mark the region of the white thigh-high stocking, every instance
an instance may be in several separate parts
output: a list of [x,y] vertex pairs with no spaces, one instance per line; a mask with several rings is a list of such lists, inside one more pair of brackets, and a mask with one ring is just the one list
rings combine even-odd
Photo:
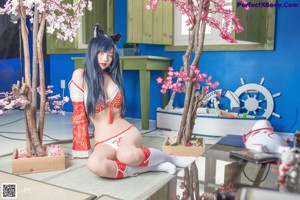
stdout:
[[135,167],[129,166],[120,162],[117,159],[115,162],[117,168],[117,172],[115,177],[116,179],[120,179],[125,177],[134,176],[134,175],[146,172],[153,171],[159,171],[166,172],[170,174],[175,174],[176,170],[176,166],[173,164],[169,162],[166,162],[151,166],[143,167],[138,167],[140,166]]
[[169,162],[178,167],[183,168],[187,167],[188,166],[197,159],[195,158],[197,157],[181,156],[177,156],[169,155],[159,150],[152,148],[141,148],[144,154],[144,161],[139,165],[142,166],[152,166],[156,165],[160,163]]

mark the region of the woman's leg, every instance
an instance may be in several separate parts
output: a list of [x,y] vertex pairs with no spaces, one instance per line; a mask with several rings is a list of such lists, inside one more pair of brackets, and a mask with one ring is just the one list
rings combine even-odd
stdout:
[[109,146],[105,144],[100,144],[95,147],[93,152],[90,156],[88,160],[87,165],[88,169],[93,173],[99,176],[109,178],[123,178],[150,171],[164,171],[173,174],[176,172],[176,167],[172,164],[168,162],[163,163],[156,165],[148,167],[132,167],[120,162],[120,161],[116,160],[116,150]]
[[183,168],[187,167],[193,162],[196,160],[196,157],[186,156],[179,156],[169,155],[157,149],[151,148],[146,148],[144,147],[139,149],[144,153],[144,159],[140,166],[152,166],[158,164],[158,163],[169,162],[173,164],[178,167]]
[[126,132],[121,141],[119,148],[117,152],[117,157],[119,161],[128,165],[133,166],[154,166],[161,163],[169,162],[178,167],[182,167],[183,168],[188,166],[195,161],[196,157],[180,156],[172,156],[165,153],[159,150],[152,148],[146,148],[142,147],[142,139],[141,135],[138,130],[133,126],[128,132]]
[[111,178],[115,177],[117,168],[113,160],[116,160],[116,150],[111,147],[107,145],[102,145],[102,144],[96,146],[91,154],[88,159],[87,164],[88,169],[93,173],[99,176],[104,177]]

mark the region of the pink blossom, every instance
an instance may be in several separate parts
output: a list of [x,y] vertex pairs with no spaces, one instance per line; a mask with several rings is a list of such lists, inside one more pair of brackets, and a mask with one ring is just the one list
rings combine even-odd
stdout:
[[187,77],[184,78],[185,81],[191,81],[192,78],[187,76]]
[[188,73],[186,71],[182,71],[181,73],[180,71],[180,77],[182,78],[188,76]]
[[66,97],[63,97],[63,101],[65,102],[69,102],[70,98],[68,96],[64,96]]
[[209,86],[204,86],[203,88],[204,94],[207,94],[209,90]]
[[166,93],[166,89],[161,89],[160,92],[164,94]]
[[[197,90],[201,89],[201,83],[206,84],[202,88],[205,94],[210,90],[208,89],[214,89],[220,84],[217,81],[213,83],[211,83],[212,77],[204,73],[201,74],[200,71],[197,66],[193,65],[190,66],[191,70],[193,70],[192,77],[188,76],[190,75],[185,71],[178,72],[176,71],[171,67],[168,68],[169,71],[167,76],[164,82],[160,76],[156,79],[159,84],[162,84],[160,92],[164,93],[168,90],[170,90],[174,92],[182,92],[187,82],[192,82]],[[177,78],[177,82],[173,83],[173,78]]]
[[[4,113],[4,111],[6,111],[16,109],[24,109],[26,105],[30,104],[29,100],[24,99],[20,99],[22,98],[16,96],[12,93],[4,92],[0,92],[0,115]],[[69,97],[66,96],[61,99],[61,97],[58,93],[58,95],[48,96],[45,105],[45,111],[54,114],[60,113],[61,114],[65,114],[63,110],[63,107],[65,103],[69,102]],[[52,93],[53,93],[52,88],[54,87],[52,86],[48,86],[46,92],[46,96]],[[40,87],[38,87],[37,91],[40,95]]]
[[190,65],[190,68],[193,70],[197,69],[197,66],[193,65]]
[[169,76],[165,79],[168,81],[172,81],[172,76]]
[[206,79],[206,83],[210,83],[212,78],[212,76],[210,76]]
[[168,71],[171,72],[175,71],[174,70],[173,67],[169,66],[171,67],[168,67]]
[[211,88],[214,89],[218,87],[220,85],[218,81],[214,82],[212,85],[211,83]]

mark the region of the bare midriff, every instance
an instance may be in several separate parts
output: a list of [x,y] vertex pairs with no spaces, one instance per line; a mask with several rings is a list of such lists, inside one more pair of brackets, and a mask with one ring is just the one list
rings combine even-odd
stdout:
[[[113,120],[112,124],[108,124],[107,120],[108,116],[109,109],[106,108],[100,112],[95,114],[95,117],[91,120],[94,126],[94,133],[95,143],[98,142],[102,141],[115,136],[117,135],[128,128],[132,125],[126,120],[120,116],[121,109],[118,109],[114,108],[113,111]],[[130,129],[129,131],[137,131],[135,127],[132,127],[132,130]]]

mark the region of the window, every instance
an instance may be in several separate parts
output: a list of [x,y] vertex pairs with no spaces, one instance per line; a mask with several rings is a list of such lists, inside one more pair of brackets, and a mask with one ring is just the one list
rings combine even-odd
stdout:
[[[204,50],[206,51],[247,50],[273,50],[274,48],[275,15],[275,8],[251,8],[248,12],[243,8],[235,6],[241,0],[226,0],[226,8],[229,8],[236,12],[237,16],[240,20],[244,28],[244,32],[237,34],[235,34],[235,38],[238,40],[238,44],[231,44],[221,39],[219,31],[207,25],[206,28],[206,34],[204,44]],[[165,51],[185,51],[188,43],[189,34],[188,29],[185,24],[185,20],[187,19],[187,16],[183,15],[174,7],[174,18],[173,41],[173,45],[169,46],[166,46]],[[220,21],[222,17],[221,14],[216,15],[212,17],[214,17]],[[252,0],[251,3],[259,3],[261,0]],[[277,0],[270,0],[269,3],[275,3]]]
[[[188,45],[189,33],[188,28],[185,23],[185,22],[188,18],[187,19],[187,15],[182,15],[180,11],[178,9],[174,8],[175,11],[174,16],[174,42],[174,46],[187,45]],[[204,44],[207,45],[212,45],[227,44],[226,41],[222,40],[219,35],[220,31],[216,29],[212,28],[208,25],[206,27]],[[224,20],[222,19],[222,15],[219,13],[213,15],[209,14],[209,17],[213,17],[219,21],[223,23],[224,23]],[[232,0],[227,0],[225,1],[226,5],[225,8],[228,9],[232,9]]]
[[[73,43],[66,41],[57,40],[54,35],[47,34],[47,54],[56,54],[77,53],[83,53],[86,51],[87,45],[89,41],[93,36],[93,28],[96,23],[100,23],[106,34],[110,34],[114,33],[114,0],[92,0],[93,7],[92,11],[85,11],[84,15],[81,19],[81,27],[78,31],[77,36]],[[77,1],[75,0],[63,0],[66,1]]]
[[[173,4],[169,1],[160,3],[156,10],[152,11],[145,11],[145,5],[148,0],[127,0],[127,42],[135,43],[154,44],[161,44],[165,45],[165,51],[186,51],[188,38],[187,30],[182,30],[182,27],[185,27],[181,14],[176,8],[173,8]],[[207,25],[206,32],[207,33],[204,47],[204,51],[229,51],[252,50],[274,50],[275,17],[276,9],[263,7],[261,8],[251,8],[248,12],[243,8],[235,6],[241,0],[226,0],[228,8],[232,7],[232,9],[240,20],[244,28],[244,32],[233,35],[239,41],[238,44],[231,44],[224,41],[219,37],[218,30],[212,29]],[[251,0],[251,3],[261,3],[261,0]],[[268,4],[274,4],[277,0],[268,0]],[[222,16],[214,16],[218,18]]]
[[[81,27],[78,31],[78,48],[81,49],[86,49],[88,45],[89,41],[93,36],[93,28],[96,23],[99,23],[107,34],[113,34],[113,0],[92,0],[93,5],[93,9],[90,13],[90,11],[85,11],[85,15],[81,18],[81,22],[82,26]],[[95,9],[97,11],[92,11]]]

